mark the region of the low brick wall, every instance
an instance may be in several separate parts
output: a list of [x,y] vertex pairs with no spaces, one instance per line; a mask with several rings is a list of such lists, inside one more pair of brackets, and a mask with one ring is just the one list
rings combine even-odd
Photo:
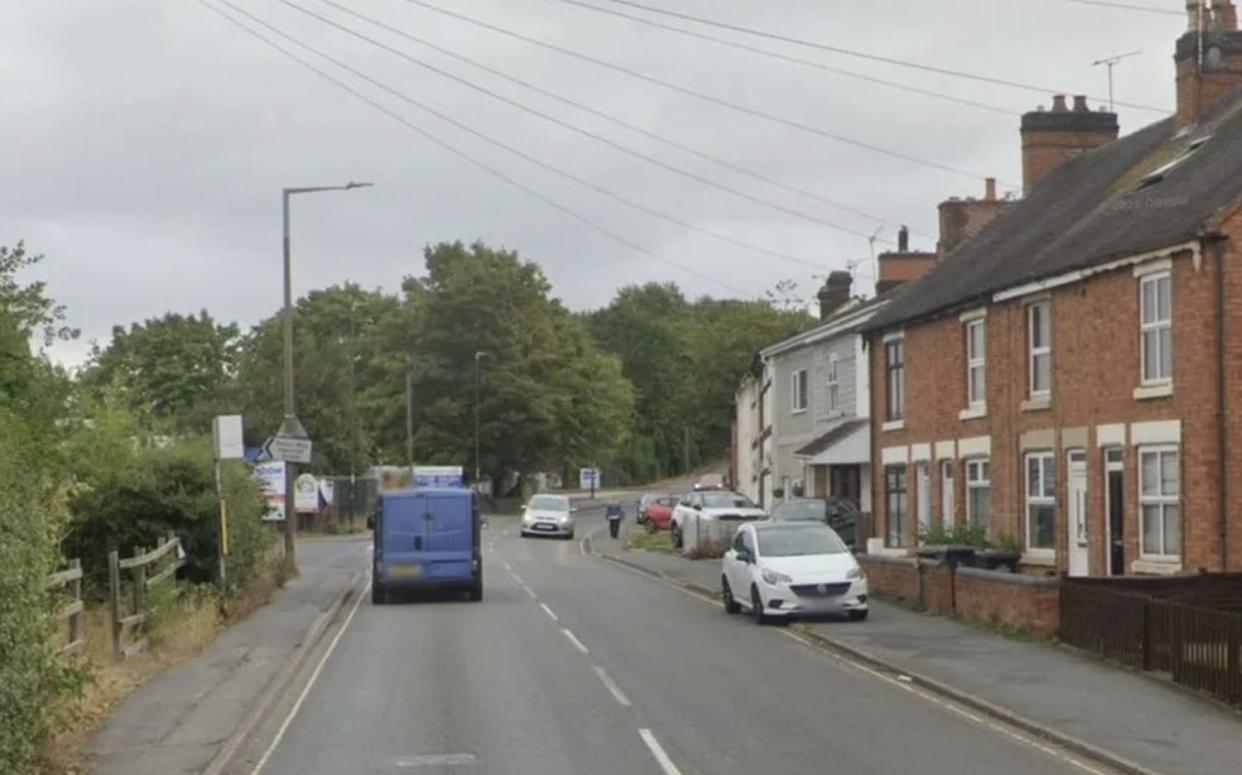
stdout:
[[1020,629],[1038,637],[1052,638],[1059,628],[1059,581],[1055,578],[1043,578],[963,567],[957,570],[954,581],[956,612],[964,618]]
[[915,604],[935,614],[956,614],[968,619],[1022,630],[1038,637],[1052,638],[1059,628],[1059,579],[962,567],[956,569],[933,560],[879,555],[862,555],[857,558],[866,572],[871,593],[877,597]]
[[919,592],[919,580],[914,559],[909,557],[895,557],[880,555],[861,555],[856,557],[866,573],[870,593],[875,596],[909,602],[918,602],[920,597]]

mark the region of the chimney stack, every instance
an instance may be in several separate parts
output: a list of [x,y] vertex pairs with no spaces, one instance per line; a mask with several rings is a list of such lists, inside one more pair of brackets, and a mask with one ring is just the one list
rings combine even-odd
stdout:
[[817,295],[820,307],[820,320],[826,320],[850,300],[852,281],[852,275],[847,271],[837,270],[831,272]]
[[898,235],[898,252],[905,253],[909,251],[909,231],[907,226],[903,225],[899,228]]
[[1178,128],[1183,129],[1197,124],[1231,92],[1242,83],[1242,34],[1238,30],[1237,10],[1232,0],[1212,0],[1210,10],[1202,6],[1199,0],[1187,0],[1188,29],[1177,42],[1175,58],[1177,77],[1177,100]]
[[997,195],[996,178],[992,177],[987,177],[985,180],[985,201],[990,202],[996,201]]
[[1069,110],[1065,95],[1054,95],[1052,111],[1038,110],[1024,114],[1021,123],[1024,191],[1029,192],[1038,181],[1074,155],[1108,144],[1118,138],[1119,126],[1116,113],[1101,111],[1096,113],[1088,107],[1085,96],[1074,96],[1074,110]]
[[939,208],[940,236],[937,246],[937,254],[941,258],[949,254],[961,244],[972,238],[1013,202],[997,198],[997,181],[993,176],[985,179],[985,190],[983,199],[953,197],[940,203]]

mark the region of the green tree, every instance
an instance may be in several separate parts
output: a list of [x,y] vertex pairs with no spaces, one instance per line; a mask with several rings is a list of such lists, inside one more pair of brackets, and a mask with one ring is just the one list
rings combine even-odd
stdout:
[[237,325],[217,323],[204,309],[197,317],[172,313],[140,323],[114,327],[111,342],[104,348],[94,346],[87,370],[82,377],[82,384],[97,397],[109,392],[122,398],[132,410],[166,421],[170,429],[177,432],[202,433],[208,429],[213,416],[232,408],[232,387],[241,339]]

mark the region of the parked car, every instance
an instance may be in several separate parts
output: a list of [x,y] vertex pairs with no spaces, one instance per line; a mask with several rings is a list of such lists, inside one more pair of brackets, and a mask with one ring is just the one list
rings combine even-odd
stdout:
[[670,528],[675,546],[679,549],[684,548],[687,534],[696,539],[715,538],[719,531],[716,526],[720,523],[749,521],[766,519],[767,514],[744,495],[727,491],[690,492],[680,499],[673,511]]
[[676,496],[668,495],[655,496],[644,506],[640,506],[638,522],[646,525],[648,530],[653,532],[670,529],[673,511],[679,500]]
[[374,532],[372,604],[386,604],[391,594],[400,590],[449,588],[466,590],[473,601],[481,600],[483,593],[483,570],[480,543],[480,517],[477,496],[473,491],[459,488],[421,488],[387,492],[380,495],[374,516],[368,520]]
[[844,613],[857,622],[868,615],[868,586],[863,570],[839,536],[828,526],[819,523],[769,522],[741,526],[722,561],[721,595],[725,611],[732,615],[746,609],[757,623],[804,614]]
[[723,490],[726,488],[725,477],[721,474],[705,474],[696,481],[693,486],[693,491]]
[[861,512],[852,501],[835,497],[824,497],[820,498],[797,498],[783,501],[772,510],[771,519],[775,522],[818,522],[826,524],[836,532],[848,547],[854,550],[856,543],[856,530]]
[[526,537],[537,535],[557,535],[569,539],[573,539],[575,523],[574,513],[576,512],[567,496],[542,494],[533,496],[524,508],[521,526],[521,536]]
[[648,492],[642,495],[638,502],[636,512],[636,520],[638,524],[644,524],[647,518],[646,511],[648,506],[659,499],[665,497],[671,497],[661,493]]

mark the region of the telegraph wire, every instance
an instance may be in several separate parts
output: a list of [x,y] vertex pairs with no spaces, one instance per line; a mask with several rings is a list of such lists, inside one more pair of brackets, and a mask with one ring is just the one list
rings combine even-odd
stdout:
[[1108,0],[1063,0],[1063,2],[1085,5],[1103,7],[1124,10],[1133,10],[1157,14],[1182,16],[1184,12],[1171,9],[1159,8],[1151,6],[1120,2],[1112,2]]
[[[400,50],[301,6],[291,0],[275,0],[280,3],[351,36],[482,94],[546,121],[606,145],[618,151],[670,172],[687,178],[706,186],[728,193],[740,198],[807,221],[866,239],[867,233],[840,225],[723,184],[655,158],[642,152],[498,93],[464,78],[422,61]],[[392,30],[378,22],[359,15],[363,19]]]
[[[213,5],[207,0],[195,0],[202,5],[284,55],[361,101],[414,131],[429,141],[459,158],[552,207],[575,220],[633,250],[690,275],[712,283],[730,292],[745,298],[753,295],[712,276],[658,254],[600,224],[588,217],[472,156],[456,146],[441,139],[429,131],[343,81]],[[216,0],[234,11],[261,24],[265,24],[228,0]]]
[[[419,0],[401,0],[407,3],[516,39],[618,72],[637,79],[707,102],[808,133],[923,166],[975,180],[984,180],[986,176],[970,171],[915,156],[834,133],[827,130],[736,103],[723,98],[673,83],[596,57],[528,36],[500,26]],[[1005,186],[1017,189],[1022,187],[1006,181],[1001,181]]]
[[751,178],[878,223],[889,224],[888,219],[830,199],[810,190],[787,184],[775,178],[731,162],[694,147],[668,138],[611,113],[600,110],[477,61],[450,49],[360,13],[334,0],[319,1],[342,12],[412,41],[492,75],[523,87],[541,95],[616,124],[643,136]]
[[[626,0],[599,0],[603,2],[608,2],[704,25],[837,54],[938,74],[1045,94],[1059,93],[1065,91],[1056,89],[990,76],[873,54],[729,23]],[[615,11],[574,0],[553,0],[588,8],[605,14],[622,15]],[[1116,104],[1136,109],[1167,114],[1165,109],[1141,104],[1120,102]],[[643,23],[642,17],[625,16]]]

